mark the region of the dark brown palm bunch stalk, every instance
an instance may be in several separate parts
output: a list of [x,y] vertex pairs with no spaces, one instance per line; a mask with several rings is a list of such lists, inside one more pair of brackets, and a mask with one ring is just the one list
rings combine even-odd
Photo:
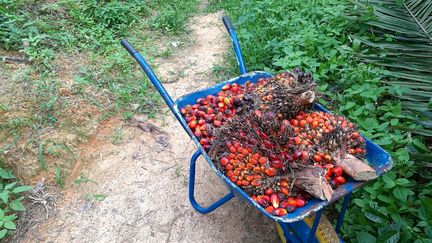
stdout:
[[278,116],[282,116],[285,118],[290,118],[302,111],[309,111],[316,99],[316,83],[312,78],[311,73],[304,73],[298,68],[294,68],[292,72],[283,72],[274,76],[273,78],[264,79],[260,79],[257,84],[252,86],[247,90],[246,94],[250,96],[259,96],[253,100],[255,100],[255,106],[263,110],[269,110],[275,112]]

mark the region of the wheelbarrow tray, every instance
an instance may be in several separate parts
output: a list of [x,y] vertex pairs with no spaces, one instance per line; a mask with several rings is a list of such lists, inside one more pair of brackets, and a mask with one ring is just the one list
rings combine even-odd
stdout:
[[[343,197],[351,192],[367,183],[354,180],[348,176],[346,183],[336,189],[330,202],[315,198],[308,201],[304,207],[298,208],[293,212],[280,217],[272,215],[265,211],[259,204],[255,202],[238,186],[234,183],[220,171],[216,167],[197,139],[193,134],[192,130],[188,126],[186,121],[180,112],[180,108],[195,104],[197,99],[205,97],[208,95],[216,95],[221,89],[223,85],[234,83],[243,84],[248,81],[255,83],[261,78],[265,78],[274,77],[270,73],[258,71],[249,72],[237,77],[198,91],[187,94],[177,99],[174,103],[174,109],[178,119],[181,124],[186,130],[188,134],[195,143],[210,166],[214,171],[226,184],[231,192],[237,197],[249,203],[266,216],[276,221],[287,223],[295,222],[303,219],[312,213],[316,212],[333,202]],[[366,158],[371,166],[374,168],[379,176],[392,168],[392,160],[389,154],[379,146],[365,137],[366,145]],[[328,113],[332,113],[320,104],[315,104],[314,109]]]

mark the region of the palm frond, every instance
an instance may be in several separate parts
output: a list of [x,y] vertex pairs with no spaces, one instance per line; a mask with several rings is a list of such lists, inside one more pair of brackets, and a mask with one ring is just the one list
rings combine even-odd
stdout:
[[[389,78],[385,83],[389,85],[396,85],[410,89],[398,98],[404,103],[404,110],[422,116],[419,121],[431,122],[432,86],[432,0],[407,0],[403,1],[391,0],[359,0],[354,3],[361,8],[361,15],[357,19],[360,23],[368,26],[371,32],[369,36],[351,36],[370,48],[358,55],[363,61],[380,65],[387,70],[385,73]],[[431,134],[423,131],[418,133],[427,136],[431,136]]]

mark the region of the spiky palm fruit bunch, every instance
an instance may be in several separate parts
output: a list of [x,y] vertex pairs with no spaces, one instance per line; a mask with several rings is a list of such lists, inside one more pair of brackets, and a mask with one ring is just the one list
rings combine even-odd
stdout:
[[227,138],[230,138],[244,145],[250,146],[254,150],[261,151],[265,156],[274,158],[271,160],[276,160],[276,157],[279,158],[280,164],[282,165],[289,160],[288,151],[289,146],[294,135],[292,127],[289,121],[277,118],[273,112],[263,112],[260,110],[256,110],[246,113],[237,114],[229,120],[219,129],[215,131],[215,140],[213,141],[209,155],[213,156],[217,156],[226,149],[224,148]]
[[[293,158],[289,155],[294,135],[290,121],[279,118],[275,118],[275,114],[267,111],[256,110],[248,113],[244,113],[238,114],[227,122],[224,126],[217,130],[209,154],[214,160],[219,161],[220,169],[231,181],[239,186],[269,212],[280,216],[292,211],[297,207],[304,206],[305,200],[302,196],[298,194],[298,190],[293,190],[293,186],[289,183],[293,178],[293,172],[289,166]],[[290,206],[287,201],[291,202]]]
[[355,125],[341,116],[336,116],[328,113],[320,112],[316,112],[306,113],[302,112],[290,120],[293,131],[297,134],[294,138],[294,147],[303,151],[307,151],[309,159],[317,164],[332,163],[335,161],[331,158],[341,152],[351,154],[360,158],[364,158],[365,152],[365,145],[363,137],[359,135],[358,131]]
[[253,107],[262,110],[269,110],[274,112],[279,116],[286,118],[293,117],[301,111],[309,111],[316,98],[316,83],[312,78],[310,74],[306,74],[302,72],[297,68],[290,72],[285,72],[275,75],[275,77],[266,79],[262,78],[254,85],[248,86],[246,87],[246,91],[244,99],[247,101],[253,101]]
[[[336,159],[342,155],[348,153],[357,157],[363,160],[366,152],[364,138],[360,135],[355,125],[341,116],[337,116],[319,111],[307,113],[301,112],[289,121],[296,136],[293,139],[293,143],[291,147],[292,154],[292,158],[304,164],[312,164],[325,170],[325,177],[333,188],[345,183],[345,179],[341,168],[337,166]],[[295,163],[292,167],[295,169]]]

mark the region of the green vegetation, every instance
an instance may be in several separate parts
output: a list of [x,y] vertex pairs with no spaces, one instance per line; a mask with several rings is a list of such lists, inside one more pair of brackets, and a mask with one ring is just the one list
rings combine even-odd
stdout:
[[22,202],[24,198],[23,193],[33,188],[29,186],[18,186],[18,181],[13,175],[11,171],[6,169],[0,168],[0,223],[0,239],[2,239],[8,235],[12,234],[16,227],[14,222],[17,217],[17,213],[26,210]]
[[[211,0],[210,10],[224,8],[234,22],[249,70],[279,71],[299,66],[313,73],[325,97],[320,101],[334,111],[343,114],[358,124],[363,133],[390,152],[394,160],[393,170],[356,192],[348,210],[342,232],[345,240],[364,242],[394,242],[399,241],[429,242],[432,237],[432,182],[431,146],[430,51],[431,24],[429,18],[432,4],[428,1],[371,1],[371,6],[362,1],[358,5],[342,0],[289,1]],[[161,100],[118,42],[121,37],[127,37],[147,58],[166,57],[173,51],[169,48],[158,55],[157,43],[168,43],[184,32],[187,19],[196,11],[197,0],[157,0],[103,1],[91,0],[31,1],[0,0],[0,55],[26,55],[31,63],[15,69],[1,62],[0,92],[6,89],[9,93],[0,95],[0,240],[15,229],[16,212],[24,210],[22,193],[30,188],[17,185],[17,179],[2,164],[19,164],[18,158],[36,161],[41,169],[51,173],[54,181],[60,186],[64,186],[67,169],[75,159],[71,141],[63,139],[62,133],[51,138],[47,135],[49,130],[76,134],[78,141],[85,141],[91,132],[93,119],[99,122],[110,116],[121,114],[123,118],[130,119],[136,112],[156,116]],[[234,76],[238,73],[232,53],[225,67],[215,67],[216,74]],[[121,141],[121,130],[117,128],[113,135],[113,144]],[[90,180],[81,175],[76,184]],[[91,195],[96,200],[103,200],[105,195]],[[90,111],[81,115],[77,112],[86,109]],[[176,174],[181,176],[181,168],[176,168]],[[68,74],[58,71],[72,69]],[[424,24],[425,28],[420,29],[417,23]],[[30,157],[20,156],[29,153]]]
[[111,140],[114,145],[120,144],[123,139],[123,132],[121,127],[116,127],[112,135],[112,139]]
[[[43,137],[43,129],[55,129],[75,134],[84,142],[91,132],[90,124],[92,119],[83,121],[83,116],[98,116],[96,120],[101,121],[120,113],[124,119],[130,119],[134,113],[142,113],[154,117],[160,109],[160,97],[154,90],[147,78],[135,66],[129,55],[119,44],[120,38],[125,37],[151,60],[158,56],[157,43],[169,43],[185,31],[187,19],[196,11],[197,0],[177,0],[168,2],[159,0],[108,1],[83,0],[77,1],[36,1],[26,0],[20,1],[0,0],[0,55],[26,55],[30,61],[30,65],[14,69],[1,62],[3,72],[0,77],[4,79],[6,94],[0,101],[0,152],[16,148],[24,132],[32,134],[24,150],[36,151],[38,161],[43,169],[47,169],[46,156],[52,157],[47,149],[46,143],[60,144],[65,147],[69,147],[70,141],[50,141]],[[81,108],[92,109],[85,114],[79,114],[80,110],[75,110],[78,104],[83,104]],[[160,56],[166,57],[173,49],[167,48]],[[63,175],[58,168],[56,175]]]
[[[0,239],[16,226],[12,223],[16,217],[13,210],[25,210],[21,203],[20,187],[14,188],[17,182],[9,170],[3,169],[4,165],[21,169],[16,171],[21,179],[26,179],[40,172],[49,174],[51,181],[61,187],[65,186],[68,170],[75,160],[76,148],[78,144],[87,140],[98,123],[112,116],[120,115],[126,120],[132,118],[135,113],[142,113],[152,117],[156,116],[161,104],[159,95],[155,92],[149,81],[136,66],[130,56],[120,45],[120,38],[125,37],[149,59],[169,56],[174,47],[169,47],[159,54],[158,45],[168,46],[173,41],[177,41],[185,31],[187,19],[196,12],[198,0],[175,0],[171,1],[155,0],[108,1],[86,0],[37,1],[29,0],[16,1],[12,0],[0,0],[0,58],[4,56],[25,56],[30,62],[21,66],[0,62],[0,156],[0,175],[3,179],[0,189],[4,188],[0,195],[5,195],[10,192],[10,198],[1,196],[0,213]],[[121,128],[114,131],[112,143],[116,144],[122,141]],[[103,200],[104,195],[94,195],[95,200]],[[37,169],[27,165],[33,160]],[[22,164],[30,168],[22,171]],[[2,177],[7,172],[10,177]]]
[[[378,58],[397,58],[393,56],[386,56],[383,48],[373,50],[352,36],[357,35],[378,42],[386,42],[376,46],[391,45],[384,43],[395,41],[398,32],[380,36],[366,25],[353,23],[365,22],[381,28],[387,20],[383,17],[379,25],[363,12],[358,13],[359,9],[352,3],[347,1],[327,0],[305,1],[298,0],[286,1],[254,1],[248,0],[222,1],[212,0],[210,10],[224,8],[235,24],[247,67],[251,70],[279,71],[299,66],[313,73],[315,79],[318,80],[319,88],[325,95],[320,102],[336,112],[344,115],[359,125],[363,134],[390,152],[394,161],[394,168],[382,177],[356,192],[347,212],[342,230],[343,238],[348,241],[359,242],[394,242],[398,241],[429,242],[432,237],[432,176],[430,154],[431,139],[424,132],[432,120],[423,117],[425,109],[420,111],[406,108],[405,98],[426,93],[411,91],[407,86],[418,86],[418,81],[391,74],[398,65],[380,65],[374,61],[366,62],[364,55],[373,52]],[[228,72],[234,76],[238,74],[232,54],[226,67]],[[430,83],[430,74],[425,73],[423,77],[426,83]],[[423,85],[425,92],[431,91],[427,85]],[[418,30],[404,31],[409,34]],[[339,210],[341,205],[337,205],[334,210]],[[380,63],[386,63],[386,59],[381,59]],[[432,5],[429,0],[429,14]],[[353,13],[358,17],[354,21]],[[409,19],[406,13],[403,18]],[[424,46],[430,48],[430,43]],[[221,72],[221,66],[216,71]],[[426,105],[430,108],[430,101]]]
[[[397,96],[402,102],[405,113],[409,114],[419,123],[430,130],[404,128],[414,133],[431,137],[432,119],[432,70],[432,21],[431,17],[432,1],[424,1],[410,0],[405,2],[387,1],[383,2],[367,1],[360,1],[358,11],[354,11],[350,17],[365,29],[371,28],[373,35],[368,31],[361,31],[352,36],[357,43],[361,43],[363,48],[357,55],[364,61],[370,63],[375,63],[384,67],[386,76],[395,77],[383,81],[396,87],[405,89],[404,93]],[[432,155],[430,155],[424,159],[432,160]]]

